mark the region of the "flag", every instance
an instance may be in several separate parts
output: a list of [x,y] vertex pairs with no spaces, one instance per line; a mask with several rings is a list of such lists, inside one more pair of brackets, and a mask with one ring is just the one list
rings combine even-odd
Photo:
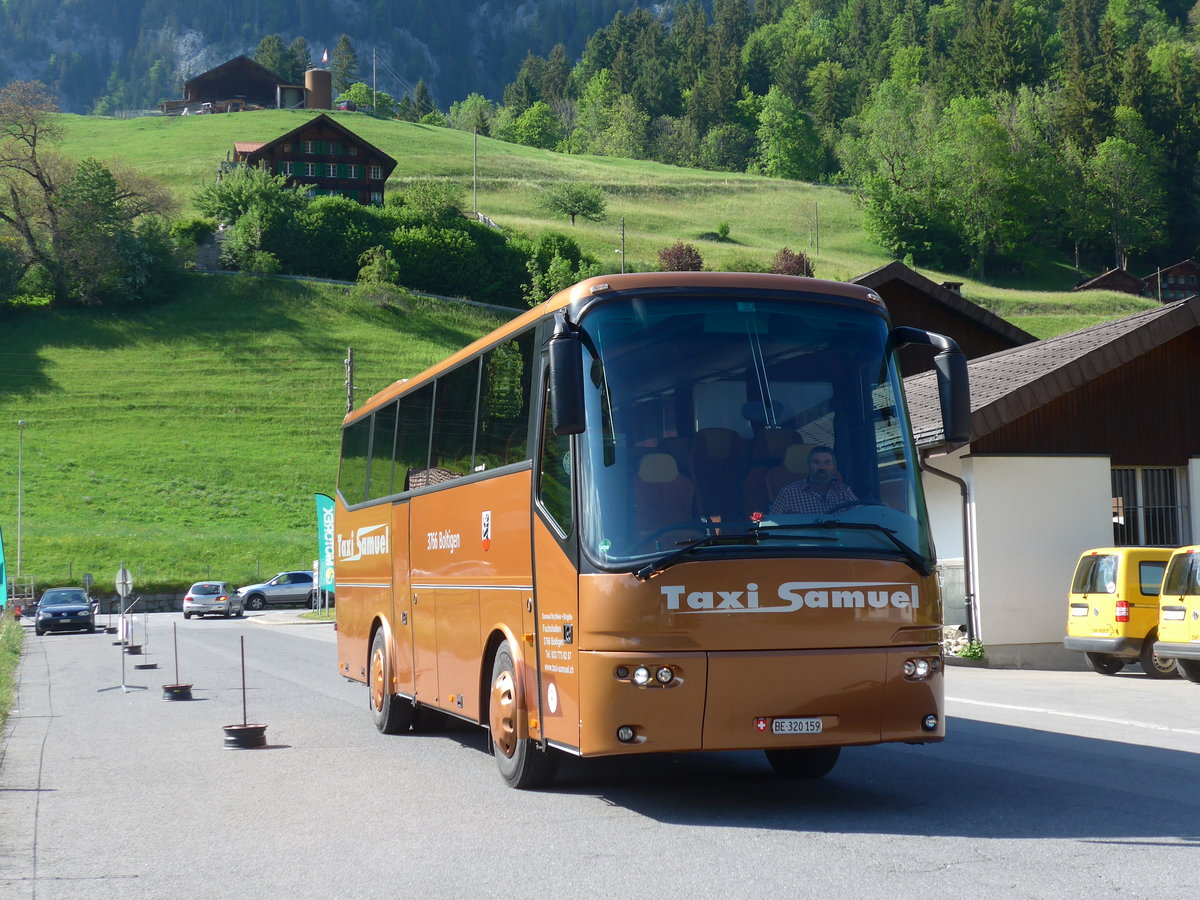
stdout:
[[7,579],[4,555],[2,531],[0,533],[0,610],[7,609],[8,602],[7,587]]
[[319,571],[317,587],[321,590],[333,591],[335,582],[334,573],[334,502],[332,498],[322,493],[315,493],[318,530],[318,555]]
[[327,47],[323,52],[321,62],[324,64],[329,62],[329,55]]

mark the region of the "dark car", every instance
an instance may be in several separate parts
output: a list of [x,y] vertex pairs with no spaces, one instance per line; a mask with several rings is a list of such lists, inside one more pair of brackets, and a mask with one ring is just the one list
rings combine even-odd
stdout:
[[35,631],[38,636],[43,635],[48,631],[85,631],[92,634],[95,630],[95,613],[91,602],[83,588],[61,588],[47,590],[42,596],[35,615]]

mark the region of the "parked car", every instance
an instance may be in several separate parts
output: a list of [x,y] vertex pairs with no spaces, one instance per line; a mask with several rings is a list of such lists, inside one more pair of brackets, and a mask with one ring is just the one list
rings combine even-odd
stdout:
[[34,619],[35,631],[37,635],[42,636],[48,631],[85,631],[92,634],[95,630],[95,611],[86,591],[82,588],[57,588],[45,591],[40,599]]
[[228,583],[207,581],[194,584],[190,587],[183,600],[182,609],[184,618],[188,619],[193,615],[218,614],[228,617],[232,615],[242,617],[244,609],[243,600]]
[[1157,640],[1155,651],[1175,659],[1181,675],[1192,683],[1200,683],[1200,546],[1190,546],[1177,549],[1168,564],[1162,587]]
[[1114,675],[1128,664],[1140,662],[1145,673],[1152,678],[1174,677],[1177,673],[1176,660],[1156,654],[1154,646],[1158,633],[1160,591],[1172,549],[1149,547],[1118,547],[1086,550],[1078,562],[1068,598],[1067,633],[1063,640],[1064,649],[1084,652],[1090,666],[1096,673]]
[[308,604],[314,587],[312,571],[286,571],[278,574],[266,582],[238,588],[237,594],[246,609],[259,610],[269,605]]

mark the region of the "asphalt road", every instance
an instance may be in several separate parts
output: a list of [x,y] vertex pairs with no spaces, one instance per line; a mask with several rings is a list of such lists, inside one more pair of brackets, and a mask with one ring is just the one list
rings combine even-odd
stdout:
[[[941,745],[848,748],[831,776],[813,783],[775,778],[758,753],[566,761],[552,790],[512,791],[498,777],[481,732],[461,726],[439,735],[382,736],[370,725],[365,688],[337,676],[332,626],[291,624],[296,616],[269,612],[237,620],[190,620],[165,613],[136,621],[134,639],[145,642],[145,657],[126,656],[126,689],[121,688],[121,653],[109,634],[28,636],[17,701],[0,748],[0,898],[363,898],[543,895],[556,898],[833,897],[1195,897],[1200,879],[1200,685],[1123,675],[949,669],[949,739]],[[245,636],[246,718],[268,725],[266,749],[225,750],[222,726],[244,721],[239,642]],[[163,702],[161,685],[175,682],[172,626],[178,637],[179,680],[193,684],[193,702]]]

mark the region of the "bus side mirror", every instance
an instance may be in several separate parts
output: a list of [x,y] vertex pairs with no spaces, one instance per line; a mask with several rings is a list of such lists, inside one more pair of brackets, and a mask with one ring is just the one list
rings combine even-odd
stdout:
[[907,326],[897,326],[892,333],[892,341],[896,344],[920,344],[939,348],[934,360],[942,418],[943,432],[946,442],[954,444],[965,444],[971,440],[971,417],[969,383],[966,358],[954,340],[941,334]]
[[583,377],[583,349],[578,333],[570,329],[564,316],[560,314],[556,318],[555,330],[548,343],[550,370],[550,399],[553,428],[555,435],[562,436],[582,433],[585,429]]

